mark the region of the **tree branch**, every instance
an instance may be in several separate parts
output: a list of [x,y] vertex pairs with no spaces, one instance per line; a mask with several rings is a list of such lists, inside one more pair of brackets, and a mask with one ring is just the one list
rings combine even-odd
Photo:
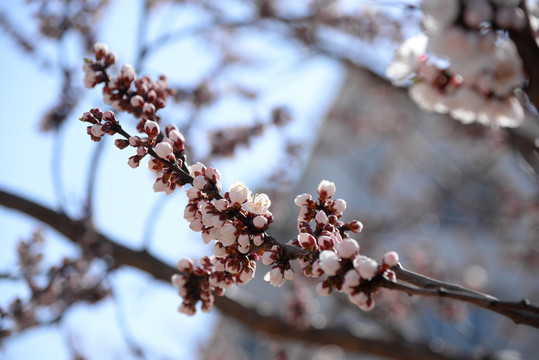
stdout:
[[[234,319],[243,325],[260,333],[285,339],[323,344],[335,344],[348,351],[363,352],[392,359],[411,360],[441,360],[474,359],[465,354],[441,353],[432,352],[426,344],[416,344],[404,342],[397,340],[375,339],[357,336],[342,327],[336,327],[324,329],[316,329],[312,328],[304,330],[294,328],[276,316],[261,315],[256,309],[243,305],[227,297],[216,297],[215,304],[222,314]],[[25,198],[0,190],[0,205],[26,214],[48,225],[73,242],[84,247],[89,235],[100,244],[106,247],[118,266],[125,265],[135,267],[152,275],[156,279],[169,282],[172,275],[178,273],[177,269],[160,261],[145,250],[141,251],[133,250],[121,245],[112,239],[94,230],[88,222],[74,220],[65,215]]]
[[[492,296],[467,289],[457,285],[443,282],[406,270],[399,264],[393,269],[399,282],[393,282],[383,278],[382,287],[405,292],[409,295],[417,295],[437,297],[444,297],[458,300],[475,305],[480,307],[503,315],[509,318],[517,324],[525,324],[539,329],[539,307],[533,306],[525,299],[519,302],[504,302]],[[401,283],[401,281],[416,285],[413,287]]]

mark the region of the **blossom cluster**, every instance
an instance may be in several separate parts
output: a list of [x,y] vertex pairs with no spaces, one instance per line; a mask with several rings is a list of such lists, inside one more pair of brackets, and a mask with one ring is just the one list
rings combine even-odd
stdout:
[[[102,112],[97,108],[83,114],[81,120],[90,123],[88,133],[95,142],[106,134],[121,134],[125,139],[115,139],[115,145],[121,149],[134,146],[136,153],[127,160],[130,167],[138,167],[145,156],[149,155],[148,168],[157,174],[153,190],[170,194],[186,184],[192,185],[185,191],[189,200],[183,213],[191,230],[201,233],[202,240],[207,244],[212,243],[214,255],[201,258],[197,266],[191,259],[181,259],[176,266],[180,272],[171,278],[183,300],[178,311],[191,315],[195,313],[197,304],[201,301],[201,309],[206,312],[212,309],[215,295],[223,295],[226,289],[234,285],[245,285],[255,277],[256,262],[261,258],[264,264],[273,268],[263,277],[274,286],[280,286],[294,277],[291,261],[297,260],[304,274],[309,277],[325,277],[316,288],[320,295],[328,295],[333,289],[347,293],[353,303],[366,311],[374,305],[370,294],[377,289],[373,282],[381,276],[394,279],[395,275],[389,268],[397,264],[398,256],[394,251],[386,254],[381,264],[359,253],[359,244],[347,232],[360,233],[363,224],[356,220],[346,223],[340,220],[346,208],[346,202],[341,199],[332,199],[335,193],[335,184],[325,180],[319,183],[317,200],[308,194],[299,195],[294,201],[300,208],[298,220],[299,236],[287,244],[280,243],[266,233],[274,218],[269,209],[271,202],[266,194],[254,194],[241,182],[232,183],[227,192],[221,194],[221,173],[216,169],[198,162],[189,166],[185,162],[185,139],[176,126],[170,124],[162,131],[154,110],[166,104],[160,101],[167,92],[159,93],[148,79],[138,82],[133,69],[125,66],[117,77],[111,79],[105,70],[114,58],[102,44],[94,47],[96,62],[86,61],[88,84],[95,86],[99,82],[105,83],[104,97],[106,102],[112,99],[117,110],[128,112],[141,119],[137,126],[140,135],[130,135],[121,127],[113,111]],[[134,81],[136,90],[130,89]],[[149,105],[152,111],[144,110]]]
[[478,122],[486,125],[510,127],[519,126],[524,119],[523,107],[515,95],[515,91],[523,86],[525,80],[522,61],[512,40],[498,29],[513,30],[521,30],[526,24],[525,14],[518,6],[521,1],[479,0],[468,1],[456,0],[425,0],[422,4],[424,15],[423,23],[425,33],[412,38],[405,42],[397,52],[394,62],[387,68],[386,75],[396,83],[401,83],[411,78],[413,82],[409,90],[410,96],[423,109],[447,114],[464,123]]
[[[398,264],[398,256],[396,252],[388,252],[384,257],[381,265],[371,258],[359,254],[360,247],[357,241],[348,236],[348,232],[359,233],[362,229],[362,223],[356,220],[346,223],[340,220],[346,207],[346,202],[342,199],[331,200],[336,190],[335,183],[323,180],[317,188],[318,198],[315,202],[310,194],[303,194],[296,197],[295,202],[300,208],[298,223],[299,235],[290,244],[307,250],[307,254],[298,258],[301,267],[305,276],[315,278],[326,275],[325,279],[317,284],[316,290],[319,295],[327,297],[334,289],[349,295],[350,301],[364,310],[369,310],[374,304],[371,296],[373,288],[369,281],[379,275],[394,280],[396,276],[389,268]],[[275,245],[270,252],[266,252],[262,257],[262,261],[268,266],[277,263],[270,272],[269,281],[275,286],[281,286],[287,278],[287,271],[286,264],[279,263],[282,251]]]
[[95,43],[94,48],[95,60],[90,59],[86,59],[82,69],[85,72],[84,83],[87,88],[92,88],[101,83],[105,83],[103,90],[103,99],[105,104],[112,105],[116,111],[125,111],[140,119],[136,129],[141,133],[143,130],[146,120],[160,121],[160,117],[155,113],[160,109],[164,108],[168,97],[174,94],[173,90],[169,88],[167,78],[163,75],[159,76],[158,80],[153,81],[149,76],[145,76],[138,78],[135,70],[132,65],[126,64],[122,66],[120,71],[115,77],[111,77],[108,73],[108,69],[116,62],[116,55],[108,49],[107,45],[100,43]]
[[87,133],[93,141],[99,142],[105,134],[114,135],[117,130],[118,122],[113,111],[107,111],[103,112],[98,108],[94,108],[89,111],[84,113],[80,120],[92,124],[92,125],[87,127]]

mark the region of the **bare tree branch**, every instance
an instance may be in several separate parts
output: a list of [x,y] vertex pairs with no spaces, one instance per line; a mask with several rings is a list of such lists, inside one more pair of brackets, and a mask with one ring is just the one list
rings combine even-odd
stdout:
[[[248,328],[264,334],[292,340],[337,345],[348,351],[364,352],[392,359],[411,360],[429,359],[440,360],[473,359],[473,357],[464,354],[438,353],[434,352],[425,344],[413,344],[397,340],[375,339],[357,336],[342,327],[336,327],[324,329],[317,329],[311,328],[304,330],[294,328],[276,316],[261,315],[256,309],[245,306],[227,297],[216,297],[215,305],[224,315],[234,319]],[[140,269],[152,275],[157,279],[169,282],[173,273],[178,273],[177,269],[160,261],[145,250],[141,251],[133,250],[121,245],[110,238],[94,230],[88,222],[73,220],[66,215],[19,196],[0,190],[0,205],[26,214],[50,226],[70,240],[83,246],[90,235],[95,241],[108,249],[109,254],[114,258],[116,266],[126,265]]]
[[534,306],[529,304],[528,300],[524,299],[519,302],[509,302],[501,301],[493,296],[481,293],[456,285],[439,281],[410,271],[406,270],[399,264],[394,269],[398,280],[402,281],[415,285],[415,288],[398,282],[394,282],[383,279],[382,287],[405,292],[409,295],[417,295],[437,297],[444,297],[458,300],[475,305],[480,307],[503,315],[509,318],[518,324],[525,324],[534,327],[539,328],[539,307]]

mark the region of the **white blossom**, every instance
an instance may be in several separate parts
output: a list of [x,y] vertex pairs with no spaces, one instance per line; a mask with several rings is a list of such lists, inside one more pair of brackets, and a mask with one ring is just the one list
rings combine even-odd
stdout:
[[267,213],[269,208],[271,204],[269,197],[265,194],[258,194],[253,198],[249,199],[244,206],[246,211],[251,212],[249,213],[255,214],[262,215]]
[[359,272],[362,278],[369,279],[373,277],[377,274],[378,270],[378,265],[376,261],[372,259],[365,256],[359,256],[353,261],[354,266]]
[[232,203],[237,203],[242,204],[247,201],[250,197],[250,190],[241,182],[237,182],[233,184],[232,184],[229,189],[229,196]]
[[334,251],[330,250],[325,250],[320,253],[319,259],[320,261],[320,266],[324,272],[330,275],[335,275],[341,267],[338,256]]

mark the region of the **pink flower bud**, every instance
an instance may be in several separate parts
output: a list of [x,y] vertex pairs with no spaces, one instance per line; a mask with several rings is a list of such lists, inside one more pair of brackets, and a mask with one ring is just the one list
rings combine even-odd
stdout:
[[175,275],[172,275],[171,281],[174,287],[179,289],[180,288],[184,286],[187,282],[186,276],[178,274],[173,274]]
[[221,176],[220,172],[218,170],[211,167],[207,167],[205,173],[206,178],[211,181],[213,182],[217,182],[220,180]]
[[238,274],[237,281],[236,281],[238,285],[242,286],[246,284],[251,281],[254,277],[255,274],[253,270],[249,267],[243,267],[239,274]]
[[360,284],[360,279],[361,279],[360,275],[357,270],[353,269],[347,272],[344,278],[343,287],[343,291],[346,293],[350,294],[354,289],[356,287]]
[[134,107],[141,107],[143,106],[145,102],[142,96],[138,95],[134,95],[130,100],[130,104]]
[[178,129],[173,129],[168,133],[168,137],[173,144],[176,149],[180,151],[186,150],[185,149],[185,139],[182,133],[177,130]]
[[318,223],[316,224],[324,225],[327,223],[328,219],[328,218],[325,212],[323,211],[319,211],[316,213],[315,220]]
[[278,267],[273,267],[269,272],[265,274],[264,279],[265,281],[269,281],[272,286],[276,287],[280,287],[285,283],[286,279],[284,278],[280,268]]
[[131,136],[129,139],[129,144],[134,147],[137,147],[141,145],[141,141],[140,137],[136,136]]
[[236,228],[232,223],[233,222],[226,222],[219,230],[219,239],[222,244],[226,246],[230,246],[236,242],[236,233],[237,229]]
[[103,125],[101,124],[96,124],[91,127],[91,134],[96,137],[102,137],[105,133],[105,131],[103,129]]
[[338,255],[342,258],[351,258],[355,256],[355,255],[359,253],[359,245],[356,240],[350,239],[344,239],[343,241],[337,244],[337,249]]
[[208,183],[208,182],[205,176],[201,175],[197,176],[196,176],[193,181],[193,186],[198,189],[201,190],[205,189],[205,188]]
[[211,219],[211,226],[216,227],[214,228],[219,228],[223,226],[226,219],[224,216],[214,215],[213,215]]
[[185,304],[187,303],[183,302],[182,303],[178,309],[179,312],[185,314],[189,316],[193,316],[196,312],[196,310],[195,306],[190,304]]
[[330,198],[335,194],[336,188],[334,183],[326,180],[322,180],[318,186],[317,191],[321,198],[324,199]]
[[204,225],[201,219],[197,218],[190,222],[189,227],[192,231],[199,232],[203,230],[204,229]]
[[135,70],[133,66],[129,64],[124,64],[121,69],[120,73],[121,77],[122,77],[128,81],[132,81],[135,80],[136,76],[136,74]]
[[205,172],[205,168],[206,168],[202,163],[198,162],[194,164],[193,163],[190,167],[189,165],[189,171],[191,176],[194,177],[201,175]]
[[306,221],[308,220],[308,216],[310,211],[309,207],[305,206],[303,206],[300,208],[300,212],[298,216],[298,220],[302,221]]
[[154,148],[154,150],[159,157],[163,159],[167,158],[173,154],[173,149],[171,145],[167,142],[159,142]]
[[120,139],[115,139],[115,143],[114,141],[115,146],[119,148],[120,149],[125,149],[129,144],[128,140]]
[[157,159],[153,158],[151,158],[148,162],[147,164],[148,168],[149,169],[154,172],[160,172],[163,168],[164,164]]
[[355,233],[357,233],[361,232],[363,228],[363,224],[359,221],[355,220],[349,223],[350,226],[350,230]]
[[331,237],[327,235],[320,235],[317,240],[319,247],[324,250],[332,250],[335,246],[335,242],[332,237]]
[[293,280],[294,276],[294,272],[293,270],[289,268],[284,271],[284,278],[287,280],[291,280],[289,281]]
[[220,199],[216,201],[214,205],[215,205],[216,210],[220,212],[223,212],[227,210],[229,206],[229,204],[228,200],[224,199]]
[[156,110],[154,105],[150,103],[145,103],[143,106],[143,113],[148,115],[152,115],[154,114]]
[[256,216],[253,220],[253,223],[256,228],[260,229],[264,228],[267,224],[268,223],[267,219],[263,216],[259,215],[260,216]]
[[319,261],[320,259],[320,266],[324,272],[330,275],[335,275],[340,270],[341,266],[339,262],[339,258],[335,252],[330,250],[325,250],[320,253]]
[[250,248],[250,244],[244,245],[239,244],[237,249],[238,249],[239,252],[243,254],[247,254],[248,253]]
[[252,239],[255,246],[259,246],[263,244],[264,240],[264,238],[263,234],[255,234]]
[[108,110],[104,112],[102,116],[102,120],[104,121],[116,123],[117,121],[115,115],[113,111]]
[[145,156],[148,152],[148,148],[144,146],[140,146],[138,147],[137,148],[137,155],[141,157],[141,158]]
[[374,303],[375,304],[373,299],[369,297],[369,298],[365,304],[359,306],[360,309],[364,311],[370,311],[374,307]]
[[197,189],[193,187],[190,187],[186,192],[186,194],[189,200],[196,200],[201,197],[201,192]]
[[216,241],[214,245],[214,252],[215,256],[219,257],[223,257],[227,255],[226,247],[222,244],[220,242]]
[[274,264],[277,259],[277,258],[276,254],[272,251],[265,251],[261,258],[263,263],[263,264],[268,266]]
[[94,116],[91,112],[84,112],[81,118],[82,121],[86,122],[95,123],[96,121],[95,117]]
[[194,267],[194,261],[188,258],[182,258],[184,259],[180,259],[177,263],[177,267],[180,271],[187,272],[192,272]]
[[369,296],[364,292],[359,292],[355,294],[350,296],[349,298],[352,303],[360,307],[365,306],[367,303],[369,299]]
[[238,244],[243,247],[248,247],[250,244],[250,239],[248,234],[244,233],[243,233],[238,236]]
[[211,231],[206,229],[204,230],[203,230],[201,235],[204,243],[207,244],[213,240],[214,240],[214,237]]
[[139,166],[140,162],[140,157],[136,156],[131,156],[128,160],[128,164],[131,168],[135,168]]
[[365,256],[359,256],[353,261],[354,266],[359,272],[362,278],[369,279],[373,277],[377,274],[378,270],[378,265],[376,261],[372,259]]
[[329,285],[324,281],[317,284],[316,289],[317,294],[320,296],[328,296],[332,291],[332,287]]
[[309,250],[313,250],[316,246],[316,239],[311,234],[307,233],[300,233],[297,238],[300,245],[303,249]]
[[165,191],[168,187],[169,185],[168,181],[167,181],[162,178],[157,178],[153,186],[154,193],[155,192],[161,192]]
[[346,208],[346,201],[342,199],[336,199],[333,204],[333,209],[337,211],[338,214],[342,214]]
[[393,251],[390,251],[386,253],[383,258],[383,262],[390,267],[396,266],[398,264],[399,260],[399,256],[397,252]]
[[303,206],[307,206],[309,202],[308,201],[308,200],[312,200],[312,196],[309,194],[302,194],[295,197],[295,204],[300,207]]
[[145,122],[144,127],[144,132],[149,136],[147,137],[153,138],[157,137],[160,131],[159,125],[157,122],[148,120],[148,121]]
[[93,47],[93,50],[96,57],[97,58],[99,59],[103,57],[107,54],[109,50],[107,45],[104,43],[100,42],[96,42]]

